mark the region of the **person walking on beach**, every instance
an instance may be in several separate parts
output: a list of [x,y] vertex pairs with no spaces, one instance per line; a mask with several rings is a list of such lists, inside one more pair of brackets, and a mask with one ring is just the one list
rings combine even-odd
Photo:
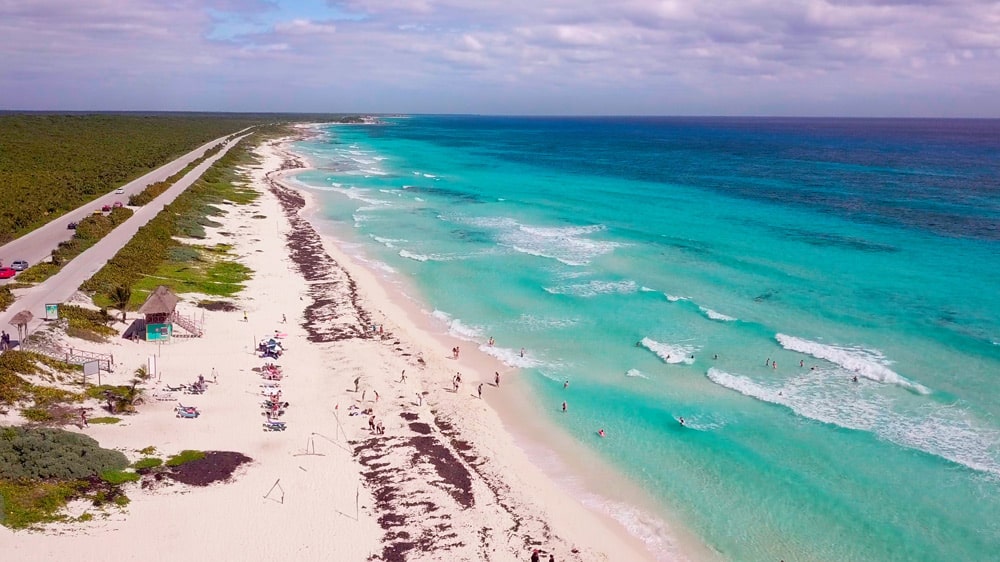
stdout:
[[478,396],[481,400],[482,399],[482,395],[483,385],[484,384],[480,383],[477,388]]
[[536,548],[532,553],[531,558],[530,557],[531,562],[540,562],[540,557],[539,552]]
[[520,350],[520,356],[522,359],[525,355],[525,349],[522,347]]
[[378,392],[376,391],[378,390],[373,390],[375,397],[375,402],[378,402],[380,397]]
[[370,430],[371,431],[375,431],[376,426],[375,421],[375,416],[371,415],[368,422]]
[[248,322],[248,318],[247,313],[244,309],[243,314],[243,318],[244,322]]
[[491,336],[488,341],[488,346],[493,347],[495,342],[494,338]]
[[562,403],[562,411],[563,413],[567,412],[567,403],[568,402],[564,401]]
[[284,314],[282,314],[282,323],[286,323],[287,321],[286,315]]
[[403,369],[401,373],[401,378],[399,382],[401,383],[405,383],[406,379],[405,373],[405,369]]
[[359,390],[359,386],[360,378],[362,377],[358,376],[360,377],[355,378],[353,382],[354,382],[355,390],[354,390],[356,394]]
[[495,372],[495,385],[498,389],[500,385],[500,377],[499,372]]
[[81,409],[81,413],[80,414],[83,427],[89,427],[89,423],[88,423],[86,411],[85,409]]

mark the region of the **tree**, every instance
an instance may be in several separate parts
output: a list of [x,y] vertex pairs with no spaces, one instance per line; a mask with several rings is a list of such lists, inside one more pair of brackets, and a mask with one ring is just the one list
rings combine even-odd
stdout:
[[131,290],[128,286],[120,285],[115,287],[109,296],[112,302],[112,307],[121,311],[122,315],[122,322],[126,322],[126,312],[129,307],[131,296]]

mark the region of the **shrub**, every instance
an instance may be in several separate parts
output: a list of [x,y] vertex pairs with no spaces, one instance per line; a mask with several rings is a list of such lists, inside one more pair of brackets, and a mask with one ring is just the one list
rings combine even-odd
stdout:
[[85,435],[59,429],[41,428],[7,427],[0,429],[0,478],[9,479],[77,479],[100,474],[106,470],[123,469],[129,464],[124,454],[118,451],[101,448],[97,441]]
[[169,458],[166,462],[166,466],[174,467],[182,465],[186,463],[204,458],[206,455],[203,451],[191,450],[184,450],[179,453]]
[[10,305],[15,301],[14,297],[9,287],[5,285],[5,286],[0,287],[0,311],[4,311],[8,309]]

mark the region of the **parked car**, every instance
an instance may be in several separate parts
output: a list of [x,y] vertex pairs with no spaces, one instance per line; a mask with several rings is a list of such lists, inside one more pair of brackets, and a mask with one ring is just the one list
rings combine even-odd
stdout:
[[124,188],[119,188],[114,192],[117,194],[124,194],[125,192]]
[[13,277],[18,272],[12,268],[6,267],[0,269],[0,279],[8,279]]
[[112,209],[113,208],[109,205],[104,205],[101,210],[103,212],[110,212]]
[[119,208],[123,207],[123,203],[120,201],[115,201],[113,204],[113,208]]
[[78,224],[77,222],[71,222],[67,224],[67,229],[75,230],[77,228]]
[[10,268],[15,270],[19,272],[27,269],[29,266],[28,262],[24,260],[16,260],[11,263]]

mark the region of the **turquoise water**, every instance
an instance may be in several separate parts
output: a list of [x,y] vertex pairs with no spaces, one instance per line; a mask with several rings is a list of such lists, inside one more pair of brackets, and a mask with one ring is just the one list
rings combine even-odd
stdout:
[[[452,333],[522,371],[549,416],[681,519],[725,559],[745,561],[802,560],[997,560],[1000,544],[1000,401],[996,399],[1000,356],[1000,121],[685,119],[548,119],[470,117],[387,118],[385,126],[327,126],[324,137],[297,146],[320,169],[298,174],[297,179],[324,192],[325,214],[374,266],[409,280]],[[557,412],[563,399],[570,404],[569,416]]]

